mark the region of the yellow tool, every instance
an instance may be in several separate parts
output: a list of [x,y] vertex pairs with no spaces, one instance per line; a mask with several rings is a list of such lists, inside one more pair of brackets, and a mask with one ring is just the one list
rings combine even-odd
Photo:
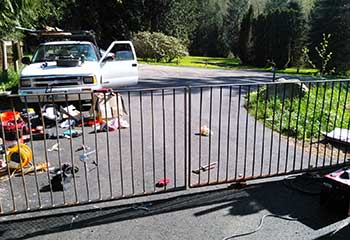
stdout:
[[8,148],[7,152],[7,156],[6,160],[8,165],[10,169],[20,169],[26,167],[32,160],[32,150],[27,145],[20,143],[22,144],[17,144],[13,146]]

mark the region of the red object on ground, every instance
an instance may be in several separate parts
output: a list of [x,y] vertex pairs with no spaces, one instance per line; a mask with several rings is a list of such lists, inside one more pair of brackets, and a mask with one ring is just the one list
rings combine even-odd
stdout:
[[327,204],[328,207],[339,211],[346,216],[350,216],[350,167],[345,167],[334,172],[328,174],[324,176],[323,181],[321,188],[320,200],[322,204]]
[[170,183],[170,179],[166,178],[161,178],[163,179],[158,179],[160,180],[156,183],[156,187],[163,187]]
[[[0,120],[1,118],[0,127],[0,132],[1,134],[3,130],[5,135],[5,140],[17,140],[17,136],[21,139],[22,138],[23,128],[26,127],[26,124],[21,117],[19,112],[15,112],[11,111],[10,112],[6,112],[0,113]],[[18,134],[17,135],[17,130],[18,130]]]

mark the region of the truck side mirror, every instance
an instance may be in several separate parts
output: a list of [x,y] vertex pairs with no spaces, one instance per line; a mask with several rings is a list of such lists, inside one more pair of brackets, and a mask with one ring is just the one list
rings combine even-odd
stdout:
[[113,61],[114,60],[112,56],[106,56],[103,60],[102,62],[106,62]]
[[29,57],[23,57],[22,59],[22,63],[26,65],[28,65],[32,62],[31,61]]

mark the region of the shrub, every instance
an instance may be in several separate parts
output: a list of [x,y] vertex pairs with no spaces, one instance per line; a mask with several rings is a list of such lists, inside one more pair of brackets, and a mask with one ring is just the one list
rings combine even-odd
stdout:
[[0,72],[0,92],[7,90],[16,90],[16,89],[18,86],[19,78],[19,74],[13,70],[12,71],[11,69],[6,72]]
[[158,62],[163,61],[170,62],[177,58],[181,58],[188,55],[187,48],[182,44],[180,40],[174,37],[168,36],[162,33],[157,32],[153,33],[147,32],[139,32],[133,36],[133,42],[138,56],[145,59],[153,59]]

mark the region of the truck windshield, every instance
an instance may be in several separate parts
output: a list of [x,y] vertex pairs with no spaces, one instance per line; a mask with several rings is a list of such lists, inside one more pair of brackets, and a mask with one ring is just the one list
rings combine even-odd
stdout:
[[98,61],[98,59],[96,53],[91,45],[87,44],[61,44],[53,45],[49,44],[51,45],[43,45],[38,48],[34,54],[32,62],[56,61],[60,58],[80,58],[83,56],[85,59],[85,61]]

